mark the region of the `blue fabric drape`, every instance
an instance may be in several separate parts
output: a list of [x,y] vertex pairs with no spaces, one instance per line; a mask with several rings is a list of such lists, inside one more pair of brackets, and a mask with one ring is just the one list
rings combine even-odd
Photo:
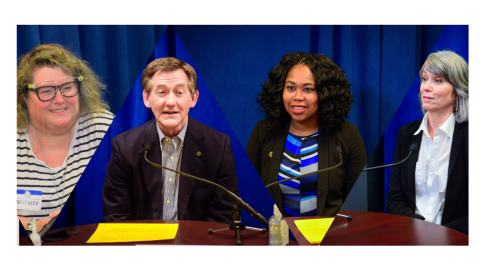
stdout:
[[[278,63],[284,54],[295,51],[322,53],[330,57],[347,73],[347,77],[353,85],[352,92],[357,97],[347,120],[357,125],[364,139],[368,154],[371,154],[403,99],[423,62],[443,30],[443,26],[217,26],[174,26],[165,31],[166,26],[17,26],[17,56],[24,54],[40,43],[59,43],[67,46],[88,62],[107,85],[108,93],[105,97],[117,117],[98,149],[78,184],[74,194],[54,227],[92,223],[101,221],[101,191],[105,175],[105,168],[110,156],[110,141],[115,135],[144,123],[153,116],[143,105],[139,80],[143,68],[153,59],[169,55],[175,56],[191,64],[199,73],[200,102],[190,111],[193,117],[225,133],[231,137],[238,170],[240,195],[268,218],[272,212],[272,201],[252,167],[244,151],[255,123],[264,118],[255,99],[270,70]],[[244,222],[249,225],[259,225],[248,215],[244,215]]]
[[315,53],[322,53],[331,58],[347,73],[347,77],[353,86],[351,90],[357,99],[352,105],[352,110],[347,120],[357,125],[366,145],[368,156],[372,153],[387,126],[418,72],[417,67],[422,61],[425,50],[430,51],[445,26],[380,26],[371,25],[367,26],[174,26],[176,30],[203,76],[245,150],[251,132],[256,122],[264,118],[263,113],[258,111],[259,106],[255,101],[258,92],[262,91],[262,84],[267,80],[269,71],[278,64],[282,56],[290,52],[301,51]]

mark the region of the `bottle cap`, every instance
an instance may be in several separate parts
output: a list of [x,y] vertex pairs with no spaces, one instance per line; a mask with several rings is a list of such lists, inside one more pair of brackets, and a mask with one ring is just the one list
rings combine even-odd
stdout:
[[280,211],[279,210],[279,209],[275,203],[274,205],[274,214],[277,218],[281,219],[282,217],[282,215]]

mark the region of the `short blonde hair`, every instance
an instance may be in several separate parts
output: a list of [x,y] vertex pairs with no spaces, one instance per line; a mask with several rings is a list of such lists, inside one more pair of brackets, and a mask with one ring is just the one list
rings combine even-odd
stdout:
[[30,122],[28,107],[24,99],[28,94],[28,84],[32,83],[34,70],[38,68],[45,67],[59,67],[66,73],[75,77],[83,76],[79,92],[79,104],[80,108],[79,115],[99,113],[109,109],[108,105],[102,98],[101,90],[105,90],[106,86],[102,83],[100,78],[90,67],[88,63],[75,56],[73,52],[62,46],[57,44],[44,44],[36,47],[30,52],[23,56],[17,68],[17,131],[25,130],[28,126]]
[[188,84],[190,91],[192,95],[196,93],[197,87],[197,78],[196,73],[192,66],[185,62],[179,59],[172,57],[166,57],[157,59],[148,64],[142,74],[141,85],[144,90],[149,94],[150,94],[152,83],[152,76],[159,71],[173,71],[181,69],[186,73],[188,80]]

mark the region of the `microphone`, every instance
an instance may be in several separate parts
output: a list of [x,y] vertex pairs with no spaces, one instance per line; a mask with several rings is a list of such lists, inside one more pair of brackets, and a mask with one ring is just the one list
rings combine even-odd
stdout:
[[337,216],[339,216],[347,218],[347,220],[352,220],[352,216],[350,215],[345,215],[337,213]]
[[[342,150],[340,146],[338,145],[337,144],[335,148],[337,153],[340,157],[340,163],[337,164],[337,165],[324,169],[323,169],[313,172],[301,175],[295,177],[289,178],[266,185],[266,189],[267,188],[276,184],[278,184],[286,182],[304,177],[309,176],[313,174],[317,174],[319,173],[328,171],[338,167],[343,163],[342,152]],[[349,215],[350,216],[346,216],[341,214],[337,214],[338,216],[347,217],[348,220],[350,220],[353,218]]]
[[267,220],[264,217],[245,202],[238,196],[232,192],[220,185],[211,181],[194,176],[178,171],[174,170],[152,162],[148,160],[147,155],[151,149],[151,145],[147,143],[144,146],[144,157],[147,162],[151,165],[158,168],[168,170],[176,173],[182,176],[196,180],[205,183],[212,185],[221,189],[225,191],[229,197],[233,199],[240,207],[244,209],[249,213],[255,218],[261,222],[267,225],[269,224]]
[[340,163],[334,166],[305,174],[294,177],[289,178],[279,181],[266,185],[266,188],[268,188],[274,185],[286,182],[304,177],[319,173],[328,171],[338,167],[342,164],[343,160],[342,155],[342,150],[340,146],[338,145],[336,145],[336,151],[340,157]]
[[402,163],[406,161],[410,156],[413,153],[418,150],[418,145],[417,143],[413,143],[410,147],[409,149],[409,153],[406,158],[401,161],[396,163],[390,164],[374,167],[366,168],[361,171],[366,171],[376,169],[390,167],[401,164]]
[[42,241],[50,230],[51,226],[52,227],[58,216],[58,215],[53,218],[38,232],[42,239]]

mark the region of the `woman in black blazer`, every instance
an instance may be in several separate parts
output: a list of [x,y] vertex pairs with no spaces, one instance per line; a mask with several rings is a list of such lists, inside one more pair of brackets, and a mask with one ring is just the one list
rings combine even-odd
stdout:
[[420,71],[421,83],[419,97],[425,117],[421,120],[415,121],[400,128],[398,134],[394,158],[395,162],[400,161],[408,154],[410,146],[415,143],[419,146],[406,163],[393,167],[389,185],[390,190],[387,196],[387,212],[394,214],[412,217],[443,225],[459,231],[468,235],[468,83],[468,65],[462,57],[451,51],[440,51],[429,55]]
[[347,79],[345,73],[330,59],[324,55],[299,52],[286,54],[278,65],[269,72],[269,78],[263,86],[263,93],[259,93],[257,100],[265,114],[265,119],[257,123],[250,137],[247,148],[247,153],[265,185],[275,182],[279,180],[333,166],[341,162],[336,150],[337,145],[341,147],[343,160],[341,166],[333,170],[268,188],[274,201],[284,216],[314,215],[325,216],[335,216],[349,193],[367,161],[367,157],[363,140],[355,125],[344,120],[350,111],[350,105],[354,99],[349,89],[351,85]]

